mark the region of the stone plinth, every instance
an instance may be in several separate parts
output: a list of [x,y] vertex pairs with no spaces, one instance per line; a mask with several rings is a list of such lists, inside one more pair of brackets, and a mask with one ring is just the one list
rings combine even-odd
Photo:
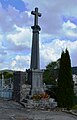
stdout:
[[32,96],[34,94],[39,94],[44,92],[43,87],[43,77],[42,79],[43,75],[43,71],[39,70],[32,70],[32,94],[31,92]]
[[31,70],[31,76],[30,77],[32,82],[31,83],[31,95],[42,93],[44,92],[43,87],[43,71],[41,70],[36,70],[38,69],[34,70]]

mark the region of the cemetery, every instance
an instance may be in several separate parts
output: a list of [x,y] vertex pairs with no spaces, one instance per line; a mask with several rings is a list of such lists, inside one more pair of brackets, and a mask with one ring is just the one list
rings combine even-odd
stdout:
[[77,11],[77,0],[48,0],[50,1],[44,0],[0,0],[0,120],[77,120]]
[[[0,97],[6,99],[13,99],[14,101],[22,103],[27,108],[34,108],[43,109],[47,108],[45,109],[53,108],[57,106],[57,102],[52,98],[50,98],[50,96],[45,92],[43,80],[43,70],[40,69],[40,61],[39,44],[39,32],[41,29],[39,25],[38,24],[38,17],[41,17],[41,13],[38,12],[38,8],[35,8],[35,11],[32,11],[31,14],[34,15],[35,19],[34,17],[34,26],[30,27],[32,28],[33,37],[32,38],[32,45],[31,56],[31,60],[30,69],[25,72],[17,71],[13,72],[13,81],[12,83],[11,79],[12,78],[8,79],[9,83],[7,86],[5,83],[4,76],[2,72],[2,77],[1,77],[2,79],[0,81]],[[27,82],[26,80],[27,78]]]
[[[43,83],[43,76],[44,70],[41,70],[40,67],[40,61],[39,44],[39,32],[41,29],[39,25],[38,24],[38,17],[41,17],[41,13],[38,12],[38,8],[35,8],[35,11],[32,11],[31,14],[34,15],[34,25],[30,28],[32,28],[32,44],[31,55],[31,59],[30,68],[25,72],[17,71],[13,71],[13,82],[10,77],[8,80],[9,82],[7,86],[5,83],[5,79],[3,74],[2,72],[2,76],[0,80],[0,98],[11,100],[11,99],[22,104],[25,108],[34,109],[45,110],[49,110],[49,109],[51,110],[57,107],[58,106],[57,103],[53,97],[52,99],[48,93],[46,93],[47,86]],[[73,78],[74,82],[75,81],[74,89],[76,96],[77,94],[77,75],[74,75]]]

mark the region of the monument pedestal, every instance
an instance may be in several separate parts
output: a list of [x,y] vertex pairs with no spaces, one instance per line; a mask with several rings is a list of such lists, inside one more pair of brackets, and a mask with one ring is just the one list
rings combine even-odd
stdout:
[[43,71],[41,70],[35,69],[37,70],[32,70],[32,82],[31,95],[37,94],[44,93],[43,86]]
[[35,93],[36,94],[44,93],[43,84],[43,71],[42,70],[34,69],[36,70],[33,69],[28,71],[29,73],[29,80],[31,84],[31,90],[30,93],[32,97]]

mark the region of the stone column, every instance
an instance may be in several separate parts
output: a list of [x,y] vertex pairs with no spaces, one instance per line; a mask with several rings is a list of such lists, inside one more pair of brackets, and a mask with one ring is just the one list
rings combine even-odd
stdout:
[[30,69],[40,69],[39,55],[39,32],[41,29],[39,25],[38,24],[38,15],[40,18],[41,14],[39,13],[38,12],[38,8],[35,8],[35,11],[32,11],[31,14],[34,15],[35,15],[35,17],[34,26],[31,27],[33,31],[32,44],[31,57],[31,62]]

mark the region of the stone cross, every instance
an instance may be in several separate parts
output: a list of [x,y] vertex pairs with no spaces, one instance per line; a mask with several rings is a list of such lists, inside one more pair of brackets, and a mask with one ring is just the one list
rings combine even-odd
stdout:
[[43,72],[44,71],[40,70],[40,61],[39,57],[40,59],[39,46],[39,32],[41,29],[39,25],[38,24],[38,17],[41,17],[41,13],[38,12],[38,8],[35,8],[35,11],[32,11],[31,14],[34,15],[34,26],[31,26],[32,30],[33,30],[32,33],[33,33],[32,38],[32,46],[31,55],[31,59],[30,70],[28,72],[28,79],[31,85],[30,95],[31,94],[32,95],[36,94],[41,93],[44,91],[43,88],[43,78],[42,80],[43,76]]
[[31,14],[34,15],[35,15],[35,19],[34,26],[37,26],[38,24],[38,16],[41,17],[41,13],[38,13],[38,8],[35,8],[35,11],[32,11]]

